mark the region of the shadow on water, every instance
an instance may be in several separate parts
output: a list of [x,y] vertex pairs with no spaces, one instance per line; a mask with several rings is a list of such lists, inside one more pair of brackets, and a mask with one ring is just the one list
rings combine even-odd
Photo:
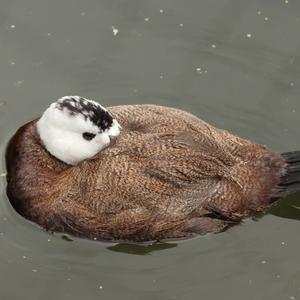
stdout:
[[123,243],[107,247],[108,250],[129,254],[140,255],[147,255],[155,251],[165,250],[168,249],[177,247],[177,244],[173,243],[160,243],[156,242],[158,243],[148,244],[137,244]]
[[289,219],[300,220],[300,192],[298,192],[283,199],[276,205],[270,209],[269,213],[276,216],[283,218]]
[[[123,243],[121,242],[117,244],[114,243],[111,245],[111,242],[100,241],[96,241],[96,243],[100,243],[104,246],[109,250],[120,253],[123,253],[137,255],[146,255],[150,254],[155,251],[167,250],[168,249],[175,248],[179,245],[175,242],[171,243],[164,242],[132,243]],[[75,238],[69,235],[65,234],[58,233],[54,233],[54,235],[59,237],[65,241],[68,242],[73,242],[77,240],[77,239],[82,240],[79,238]],[[110,244],[111,246],[107,246],[107,244]]]

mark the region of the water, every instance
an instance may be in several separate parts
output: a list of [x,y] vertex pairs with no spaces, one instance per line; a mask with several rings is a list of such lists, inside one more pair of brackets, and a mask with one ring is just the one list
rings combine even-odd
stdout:
[[[300,149],[299,111],[300,77],[300,3],[296,1],[198,0],[181,1],[177,0],[134,0],[126,1],[98,0],[82,1],[74,0],[54,1],[22,0],[9,1],[2,0],[0,6],[0,70],[1,74],[0,89],[0,174],[5,172],[4,151],[7,141],[19,126],[40,115],[50,102],[64,95],[77,94],[98,100],[104,105],[139,103],[155,103],[177,107],[190,111],[209,122],[257,142],[264,143],[277,152]],[[0,176],[0,283],[0,298],[5,300],[26,299],[73,299],[246,299],[300,299],[299,240],[298,236],[300,227],[299,194],[290,197],[266,214],[222,234],[207,236],[171,244],[153,245],[117,245],[76,239],[71,241],[47,233],[18,216],[9,205],[5,193],[6,177]]]

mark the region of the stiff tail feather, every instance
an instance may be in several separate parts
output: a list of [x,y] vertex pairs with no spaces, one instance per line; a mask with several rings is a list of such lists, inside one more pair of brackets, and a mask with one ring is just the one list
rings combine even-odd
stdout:
[[295,152],[290,152],[282,153],[281,155],[285,158],[287,163],[286,172],[283,176],[282,174],[281,180],[276,190],[273,195],[272,200],[276,200],[280,198],[284,197],[297,191],[300,190],[300,151],[293,151]]

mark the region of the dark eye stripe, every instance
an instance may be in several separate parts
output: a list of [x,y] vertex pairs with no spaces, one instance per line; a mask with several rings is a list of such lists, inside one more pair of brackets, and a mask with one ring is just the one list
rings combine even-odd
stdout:
[[82,135],[84,139],[89,141],[93,139],[93,138],[97,135],[89,132],[84,132]]

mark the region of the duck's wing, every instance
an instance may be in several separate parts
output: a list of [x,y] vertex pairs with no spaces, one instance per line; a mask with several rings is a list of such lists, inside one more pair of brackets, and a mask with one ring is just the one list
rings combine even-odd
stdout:
[[[218,209],[219,213],[234,219],[238,219],[253,212],[265,209],[268,204],[267,199],[276,182],[277,173],[276,165],[271,161],[278,159],[263,147],[255,144],[246,143],[239,145],[233,143],[229,144],[218,138],[217,133],[204,137],[195,136],[188,131],[178,131],[174,132],[154,133],[142,135],[141,141],[137,141],[138,137],[129,136],[127,142],[131,142],[127,155],[123,158],[123,168],[119,171],[125,179],[120,187],[121,192],[131,187],[130,195],[135,196],[131,199],[138,198],[141,203],[161,210],[165,209],[169,212],[189,214],[195,211],[207,210],[214,212]],[[118,165],[122,163],[116,160],[116,168],[119,169]],[[276,172],[272,176],[273,168]]]

